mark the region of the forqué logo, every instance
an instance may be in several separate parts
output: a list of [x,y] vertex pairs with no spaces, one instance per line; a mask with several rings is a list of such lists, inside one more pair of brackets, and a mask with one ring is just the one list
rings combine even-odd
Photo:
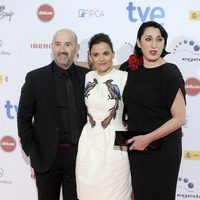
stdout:
[[196,78],[190,78],[186,80],[185,83],[185,89],[187,94],[191,96],[193,96],[197,95],[200,91],[200,81]]
[[39,19],[44,22],[48,22],[48,21],[52,20],[52,19],[54,16],[54,11],[53,7],[48,4],[45,4],[41,5],[38,9],[37,14]]
[[11,152],[15,150],[16,146],[16,142],[14,138],[10,136],[5,136],[1,139],[0,144],[1,148],[6,152]]

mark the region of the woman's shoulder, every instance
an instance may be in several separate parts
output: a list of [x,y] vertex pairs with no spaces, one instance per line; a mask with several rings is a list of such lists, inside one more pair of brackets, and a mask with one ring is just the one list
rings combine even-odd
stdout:
[[180,69],[178,67],[176,64],[168,62],[167,61],[164,65],[165,67],[163,69],[164,71],[173,72]]
[[169,80],[176,79],[182,80],[183,78],[183,76],[180,70],[176,64],[170,63],[166,63],[162,70],[162,77],[164,81],[165,79],[168,83]]
[[86,75],[86,79],[96,78],[100,79],[99,78],[105,79],[110,78],[117,79],[117,78],[121,79],[125,79],[127,78],[127,74],[129,74],[125,71],[122,71],[118,69],[113,68],[110,72],[103,76],[102,77],[98,75],[97,70],[93,70],[88,72]]
[[113,69],[112,72],[111,76],[110,76],[113,80],[119,84],[125,84],[127,80],[128,72],[119,70],[120,69]]
[[126,71],[128,71],[129,67],[128,69],[128,60],[126,61],[120,65],[119,70]]
[[121,70],[122,69],[117,69],[113,68],[113,72],[115,72],[119,74],[127,74],[127,71]]
[[176,64],[167,62],[168,63],[163,64],[166,66],[163,68],[162,68],[164,73],[168,74],[169,75],[173,75],[182,73],[180,71],[180,70]]
[[96,74],[96,70],[92,70],[88,72],[87,71],[86,76],[94,76],[92,75]]
[[113,76],[115,73],[116,76],[122,78],[126,78],[128,74],[128,72],[117,69],[114,68],[112,71],[113,71]]
[[92,70],[86,73],[86,78],[85,76],[86,80],[94,79],[96,76],[96,71],[94,70]]

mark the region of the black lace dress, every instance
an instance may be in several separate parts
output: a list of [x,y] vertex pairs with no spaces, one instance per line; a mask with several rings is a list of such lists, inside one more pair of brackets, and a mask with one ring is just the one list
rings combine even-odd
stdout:
[[[119,68],[122,70],[128,71],[128,78],[123,97],[128,116],[128,130],[132,130],[137,131],[137,130],[149,132],[159,127],[172,117],[170,111],[172,105],[179,88],[180,88],[185,99],[185,93],[183,77],[176,65],[170,63],[166,63],[158,67],[149,69],[141,66],[135,71],[131,71],[128,67],[127,61]],[[129,158],[131,167],[132,179],[132,184],[135,200],[175,200],[176,187],[182,152],[182,144],[181,140],[182,136],[181,128],[161,139],[161,145],[157,150],[137,151],[129,151]]]

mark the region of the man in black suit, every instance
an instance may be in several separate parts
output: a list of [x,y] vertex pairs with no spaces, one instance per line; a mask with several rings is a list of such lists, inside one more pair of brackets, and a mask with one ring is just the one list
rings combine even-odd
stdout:
[[[17,120],[18,124],[18,131],[22,147],[26,155],[30,157],[31,165],[34,169],[38,191],[38,200],[59,200],[61,186],[63,194],[63,200],[77,200],[76,192],[75,171],[75,165],[78,141],[82,128],[86,121],[86,110],[84,102],[84,87],[85,75],[89,70],[74,64],[74,59],[79,49],[76,35],[72,30],[66,29],[62,29],[55,33],[51,46],[54,59],[49,65],[32,71],[28,73],[21,91]],[[72,116],[72,103],[75,103],[76,117]],[[73,91],[67,87],[69,78]],[[71,97],[75,98],[72,101]],[[69,96],[69,90],[71,93]]]

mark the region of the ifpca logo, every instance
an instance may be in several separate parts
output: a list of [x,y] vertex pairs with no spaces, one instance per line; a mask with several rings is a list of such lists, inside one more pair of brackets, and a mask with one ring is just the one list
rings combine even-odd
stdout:
[[91,17],[104,17],[104,13],[103,10],[101,10],[95,9],[97,10],[93,9],[79,9],[78,12],[78,17],[82,18]]

